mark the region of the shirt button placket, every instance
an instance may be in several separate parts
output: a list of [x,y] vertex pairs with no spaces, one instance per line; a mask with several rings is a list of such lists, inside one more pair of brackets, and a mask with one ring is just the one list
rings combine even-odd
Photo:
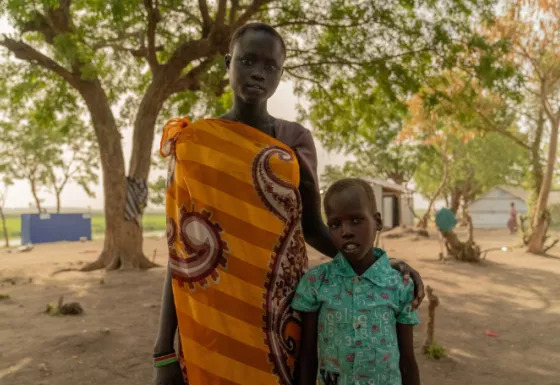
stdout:
[[[352,346],[352,350],[355,358],[356,356],[357,358],[355,342],[359,340],[360,336],[361,322],[358,318],[359,314],[358,307],[358,292],[357,287],[360,282],[360,277],[355,277],[352,279],[353,287],[353,294],[354,292],[352,303],[352,313],[356,320],[354,324],[354,346]],[[359,385],[359,376],[356,370],[355,359],[352,363],[352,373],[353,385]]]

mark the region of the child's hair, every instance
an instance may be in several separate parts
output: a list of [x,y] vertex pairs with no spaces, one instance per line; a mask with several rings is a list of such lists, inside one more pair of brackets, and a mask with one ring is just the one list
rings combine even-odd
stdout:
[[336,182],[329,186],[325,194],[324,201],[324,207],[327,212],[327,203],[331,196],[336,193],[339,193],[351,187],[357,187],[361,188],[364,192],[369,203],[372,214],[375,214],[377,211],[377,206],[375,196],[373,189],[370,184],[366,181],[362,179],[358,178],[344,178]]
[[279,40],[281,44],[284,56],[286,54],[287,48],[284,40],[282,36],[271,26],[267,24],[263,23],[249,23],[237,29],[234,33],[231,39],[229,47],[231,53],[232,53],[235,45],[243,36],[246,32],[251,31],[262,31],[268,33]]

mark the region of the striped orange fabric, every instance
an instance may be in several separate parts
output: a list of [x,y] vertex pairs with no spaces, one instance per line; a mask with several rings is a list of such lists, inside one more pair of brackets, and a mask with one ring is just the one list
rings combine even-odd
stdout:
[[301,228],[301,200],[298,192],[299,168],[295,152],[279,141],[245,124],[216,119],[190,123],[187,119],[173,119],[165,125],[160,149],[163,156],[170,157],[166,205],[168,242],[174,294],[180,333],[181,357],[190,385],[233,385],[238,384],[287,385],[291,383],[300,334],[300,321],[290,306],[297,284],[307,266],[307,260]]

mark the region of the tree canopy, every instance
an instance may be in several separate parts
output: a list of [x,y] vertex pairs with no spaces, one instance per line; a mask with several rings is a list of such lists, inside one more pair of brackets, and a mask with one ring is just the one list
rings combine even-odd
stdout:
[[[127,180],[147,181],[151,165],[152,144],[156,125],[163,119],[179,114],[193,118],[212,115],[226,110],[230,103],[222,57],[227,51],[234,30],[251,20],[266,21],[280,30],[287,42],[286,77],[295,81],[296,92],[311,103],[299,112],[319,131],[332,133],[334,139],[355,142],[371,134],[371,127],[385,127],[405,110],[404,101],[409,94],[416,92],[425,79],[437,68],[450,68],[456,65],[465,49],[477,48],[483,60],[492,60],[503,47],[500,42],[492,45],[474,32],[474,25],[490,17],[494,4],[493,0],[373,0],[311,0],[307,1],[251,0],[180,2],[173,0],[111,0],[107,2],[92,0],[6,0],[0,3],[0,17],[7,18],[17,32],[0,37],[0,47],[10,54],[14,70],[2,68],[1,77],[15,74],[13,81],[23,84],[33,83],[38,77],[43,82],[64,81],[67,100],[76,100],[88,110],[98,143],[103,174],[107,224],[105,249],[97,266],[149,266],[142,256],[141,228],[124,219]],[[132,155],[127,171],[118,129],[129,125],[134,127]]]

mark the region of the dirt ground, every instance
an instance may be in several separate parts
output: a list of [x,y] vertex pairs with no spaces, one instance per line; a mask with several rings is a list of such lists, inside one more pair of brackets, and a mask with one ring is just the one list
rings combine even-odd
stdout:
[[[13,385],[150,385],[152,376],[151,359],[152,345],[156,331],[164,269],[159,268],[144,272],[97,272],[91,273],[67,272],[51,276],[58,269],[78,266],[95,258],[102,246],[100,242],[38,245],[31,252],[10,254],[0,251],[0,293],[10,296],[0,300],[0,384]],[[435,236],[428,240],[417,240],[408,236],[400,239],[383,239],[381,243],[391,256],[402,258],[420,271],[426,283],[433,287],[441,302],[437,311],[436,340],[447,349],[448,357],[438,361],[427,360],[420,352],[425,333],[425,324],[419,326],[416,332],[417,354],[423,385],[504,385],[517,384],[560,385],[560,294],[560,248],[553,249],[547,258],[525,254],[522,249],[488,254],[488,260],[480,265],[438,261],[439,245]],[[48,303],[55,303],[62,294],[66,301],[79,301],[86,311],[80,316],[50,316],[43,313]],[[477,241],[485,249],[519,244],[518,238],[501,231],[487,231],[476,234]],[[165,239],[146,239],[145,252],[151,257],[157,248],[156,263],[165,264]],[[427,305],[425,301],[420,310],[421,319],[426,321]],[[315,252],[311,256],[316,264],[319,258]],[[486,330],[496,333],[496,337],[487,336]]]

